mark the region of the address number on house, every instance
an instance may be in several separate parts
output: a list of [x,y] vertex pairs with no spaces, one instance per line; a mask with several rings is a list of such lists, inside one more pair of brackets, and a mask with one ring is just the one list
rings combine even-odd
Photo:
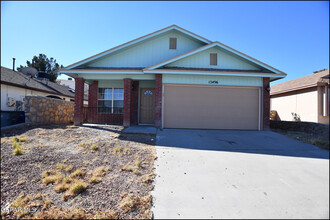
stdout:
[[219,84],[218,81],[219,80],[209,80],[208,83],[211,84]]

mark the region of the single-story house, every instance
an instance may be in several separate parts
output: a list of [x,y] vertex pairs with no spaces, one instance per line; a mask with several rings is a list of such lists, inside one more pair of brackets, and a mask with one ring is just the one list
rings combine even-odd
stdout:
[[[1,111],[24,111],[24,97],[28,95],[34,95],[60,99],[68,101],[74,101],[75,95],[74,91],[68,87],[50,81],[44,78],[35,78],[20,72],[1,66]],[[87,96],[84,97],[86,103],[87,105]]]
[[[314,122],[318,123],[329,124],[329,104],[330,100],[329,95],[329,70],[324,70],[316,73],[292,80],[271,86],[270,96],[271,98],[271,110],[275,110],[278,116],[278,120],[288,121],[297,120],[309,122]],[[296,119],[293,118],[295,115]]]
[[285,77],[285,73],[219,42],[214,42],[175,25],[172,25],[100,53],[70,65],[59,71],[76,79],[75,112],[74,124],[78,125],[82,123],[82,114],[83,110],[82,99],[84,82],[89,83],[88,121],[96,123],[113,123],[122,124],[126,127],[133,125],[152,125],[158,128],[226,129],[262,130],[269,128],[269,116],[270,112],[269,97],[269,82]]

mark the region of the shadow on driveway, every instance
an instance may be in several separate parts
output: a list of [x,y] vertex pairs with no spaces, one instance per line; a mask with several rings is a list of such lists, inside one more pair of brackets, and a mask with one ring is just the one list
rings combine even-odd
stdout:
[[163,129],[162,131],[158,131],[156,145],[164,147],[171,147],[187,149],[205,150],[234,152],[262,154],[283,156],[304,157],[312,158],[329,159],[329,151],[321,149],[313,145],[304,143],[274,132],[268,131],[250,131],[228,130],[206,130],[184,129]]

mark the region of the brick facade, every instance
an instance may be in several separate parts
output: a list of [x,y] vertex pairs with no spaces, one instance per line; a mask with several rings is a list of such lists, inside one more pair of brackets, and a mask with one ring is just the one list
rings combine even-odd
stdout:
[[130,119],[130,124],[133,125],[137,125],[138,123],[138,103],[139,85],[139,81],[133,81],[132,86],[131,103],[131,109],[130,114],[131,112]]
[[97,99],[98,85],[98,81],[93,81],[92,84],[89,85],[88,102],[88,106],[87,121],[91,123],[96,122],[97,106]]
[[270,128],[270,92],[266,90],[266,88],[270,88],[270,79],[268,78],[263,78],[263,90],[262,88],[263,96],[263,129],[265,130],[269,130]]
[[86,81],[82,78],[75,78],[75,97],[74,116],[74,125],[81,125],[83,121],[83,108],[84,90],[84,83]]
[[124,78],[124,107],[123,112],[124,110],[123,119],[123,126],[125,127],[129,127],[131,124],[131,107],[132,89],[132,79],[130,79],[126,78],[125,80]]
[[155,127],[157,128],[161,128],[162,126],[162,74],[155,74]]

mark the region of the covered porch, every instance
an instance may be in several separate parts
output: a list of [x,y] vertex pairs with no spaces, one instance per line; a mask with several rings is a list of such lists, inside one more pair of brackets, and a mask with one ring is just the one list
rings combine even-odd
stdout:
[[[157,128],[161,127],[162,92],[162,74],[113,74],[102,77],[95,74],[78,74],[75,78],[75,101],[74,124],[79,126],[83,123],[112,124],[118,124],[126,127],[140,125],[146,125],[153,126]],[[84,83],[89,84],[88,106],[83,106],[83,101]]]

